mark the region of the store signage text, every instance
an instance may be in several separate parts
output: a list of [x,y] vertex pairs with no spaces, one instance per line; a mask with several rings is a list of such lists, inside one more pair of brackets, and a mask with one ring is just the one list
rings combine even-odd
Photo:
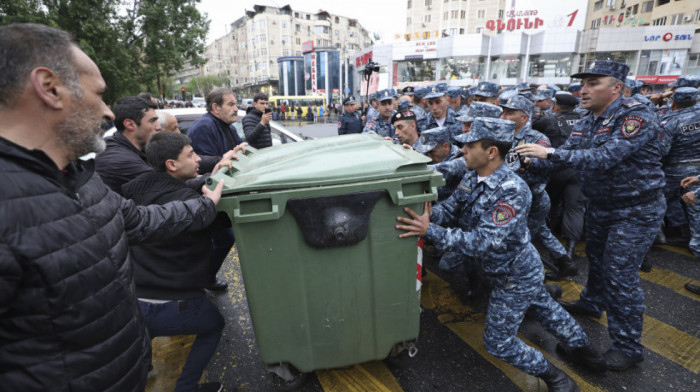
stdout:
[[317,72],[316,63],[316,53],[311,53],[311,74],[312,88],[312,92],[315,93],[317,92],[317,75],[316,70]]
[[372,51],[370,51],[366,53],[361,55],[356,58],[356,65],[358,68],[367,64],[372,58]]
[[677,41],[681,41],[692,40],[693,36],[692,34],[677,34],[675,35],[669,32],[663,35],[648,35],[644,37],[644,41],[658,41],[662,40],[668,42],[672,40]]
[[[538,10],[525,10],[523,11],[512,11],[508,12],[507,16],[530,16],[523,18],[509,18],[506,23],[502,19],[494,20],[488,20],[486,23],[486,28],[492,31],[498,31],[507,30],[509,31],[525,29],[538,29],[544,25],[544,20],[538,17]],[[571,27],[573,24],[578,12],[578,9],[566,16],[570,18],[566,27]]]

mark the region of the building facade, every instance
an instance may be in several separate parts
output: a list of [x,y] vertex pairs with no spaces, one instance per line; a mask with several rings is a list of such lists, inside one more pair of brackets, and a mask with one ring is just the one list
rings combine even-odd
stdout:
[[[231,23],[231,31],[208,46],[205,55],[208,63],[199,70],[200,75],[215,75],[227,77],[233,87],[241,97],[250,97],[259,91],[272,95],[280,93],[280,79],[296,78],[285,74],[280,77],[280,70],[292,70],[295,68],[279,67],[278,58],[297,56],[303,56],[303,42],[313,41],[316,46],[332,48],[338,52],[342,59],[348,59],[351,55],[372,45],[369,33],[354,19],[332,14],[325,11],[309,12],[292,9],[289,5],[278,7],[254,5],[253,10],[247,11],[246,15]],[[177,73],[175,80],[179,79],[181,75]]]

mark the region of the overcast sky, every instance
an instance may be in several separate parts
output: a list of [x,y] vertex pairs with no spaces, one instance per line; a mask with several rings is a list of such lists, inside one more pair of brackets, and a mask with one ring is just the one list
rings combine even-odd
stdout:
[[406,15],[406,0],[379,1],[375,0],[292,0],[283,1],[275,0],[246,1],[236,0],[201,0],[198,6],[199,12],[206,12],[210,21],[210,29],[207,39],[207,44],[224,35],[232,22],[245,15],[245,10],[252,10],[254,5],[267,5],[277,7],[282,7],[289,4],[293,10],[315,13],[322,9],[332,14],[356,19],[370,34],[379,33],[382,41],[390,41],[394,39],[394,34],[404,34]]

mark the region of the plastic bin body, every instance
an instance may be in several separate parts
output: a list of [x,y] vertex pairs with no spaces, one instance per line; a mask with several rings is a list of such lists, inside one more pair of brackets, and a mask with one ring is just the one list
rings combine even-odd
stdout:
[[[303,372],[345,366],[386,357],[395,344],[415,340],[419,330],[419,294],[416,290],[417,238],[398,239],[395,217],[404,215],[404,206],[422,213],[424,201],[437,199],[436,187],[442,184],[442,177],[426,166],[427,158],[370,135],[351,135],[279,146],[254,152],[241,159],[233,175],[215,174],[213,180],[226,179],[226,189],[219,206],[232,220],[251,317],[261,357],[265,364],[290,363]],[[349,157],[369,160],[370,168],[360,162],[343,165]],[[332,169],[337,165],[343,167],[340,173]]]

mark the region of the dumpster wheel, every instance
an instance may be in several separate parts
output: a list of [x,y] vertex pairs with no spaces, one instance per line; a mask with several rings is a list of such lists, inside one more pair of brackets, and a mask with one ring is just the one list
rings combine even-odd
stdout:
[[403,351],[407,351],[409,357],[412,358],[416,356],[418,352],[418,348],[414,341],[408,342],[402,342],[397,344],[393,346],[390,352],[390,357],[396,357],[400,355]]
[[268,371],[275,374],[273,384],[276,389],[280,391],[291,391],[301,386],[307,381],[309,374],[301,372],[292,365],[286,362],[273,365],[265,365]]

